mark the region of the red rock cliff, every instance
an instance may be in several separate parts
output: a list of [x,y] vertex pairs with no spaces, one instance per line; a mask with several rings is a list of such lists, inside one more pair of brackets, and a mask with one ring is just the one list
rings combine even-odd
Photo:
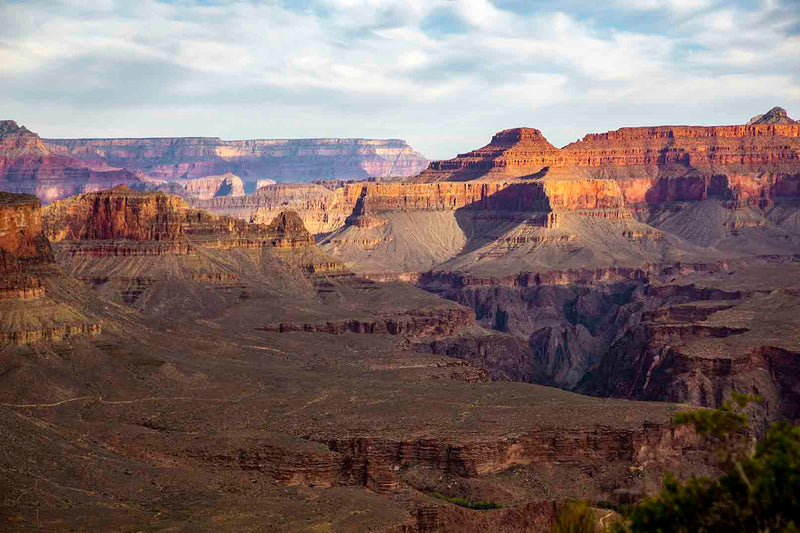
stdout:
[[0,300],[11,298],[32,298],[44,295],[44,288],[36,277],[31,275],[31,271],[40,265],[52,263],[53,258],[49,243],[42,231],[41,201],[30,195],[19,195],[0,192]]
[[[52,241],[92,242],[103,241],[103,249],[91,248],[91,254],[133,254],[188,253],[196,246],[217,247],[250,247],[269,246],[279,248],[295,248],[313,244],[313,240],[295,213],[281,213],[270,226],[249,223],[239,219],[190,208],[183,198],[158,192],[135,191],[121,186],[111,190],[83,194],[54,203],[46,208],[44,218],[44,231]],[[133,243],[158,243],[157,249],[139,249]]]
[[528,177],[611,178],[617,181],[628,203],[661,203],[717,197],[728,200],[766,202],[783,197],[800,198],[800,124],[770,110],[768,118],[746,125],[701,127],[697,126],[670,126],[625,128],[600,134],[591,134],[559,150],[548,143],[538,130],[523,128],[502,131],[495,135],[489,145],[446,161],[434,162],[413,181],[460,181],[482,179],[497,180]]

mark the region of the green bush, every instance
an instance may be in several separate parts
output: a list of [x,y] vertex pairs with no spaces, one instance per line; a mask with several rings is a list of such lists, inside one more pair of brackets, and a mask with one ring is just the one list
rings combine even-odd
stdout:
[[476,501],[474,502],[462,497],[458,497],[448,496],[438,492],[435,492],[430,495],[437,498],[459,506],[475,510],[481,510],[498,509],[502,507],[500,504],[489,501]]
[[549,530],[550,533],[596,533],[598,529],[597,519],[594,512],[590,506],[584,502],[569,502],[558,513]]
[[[665,478],[662,491],[656,496],[629,508],[627,518],[614,526],[615,531],[629,533],[725,533],[744,532],[797,533],[800,522],[800,428],[787,422],[778,422],[773,424],[762,441],[754,447],[742,445],[742,430],[746,424],[745,416],[735,412],[735,406],[727,403],[722,409],[694,411],[677,415],[676,422],[693,425],[698,433],[705,436],[716,445],[725,469],[724,475],[717,479],[701,477],[682,482],[669,475]],[[740,408],[753,398],[734,396]]]

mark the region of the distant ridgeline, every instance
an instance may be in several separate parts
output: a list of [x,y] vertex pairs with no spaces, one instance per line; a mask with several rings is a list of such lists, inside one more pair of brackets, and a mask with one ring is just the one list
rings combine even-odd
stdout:
[[120,184],[142,190],[156,189],[179,195],[191,201],[223,196],[237,196],[252,192],[258,187],[275,182],[328,180],[350,180],[414,176],[427,167],[429,161],[402,140],[346,139],[271,139],[227,141],[209,137],[126,139],[41,139],[38,135],[10,120],[0,121],[0,191],[34,194],[47,203],[76,194],[111,188]]

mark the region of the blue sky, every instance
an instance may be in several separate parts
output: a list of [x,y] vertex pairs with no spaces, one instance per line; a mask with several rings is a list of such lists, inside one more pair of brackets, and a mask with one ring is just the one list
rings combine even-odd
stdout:
[[226,2],[212,0],[136,1],[108,0],[0,1],[0,118],[12,118],[46,137],[113,136],[219,136],[225,138],[346,137],[404,138],[429,158],[446,158],[486,143],[494,131],[515,126],[536,126],[558,147],[591,132],[639,125],[740,123],[779,104],[793,117],[800,117],[800,0],[565,0],[557,3],[532,0],[321,0]]

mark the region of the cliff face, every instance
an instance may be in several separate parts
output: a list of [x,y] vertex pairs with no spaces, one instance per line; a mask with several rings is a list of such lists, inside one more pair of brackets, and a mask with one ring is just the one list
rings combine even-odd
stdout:
[[227,173],[219,176],[210,176],[179,182],[185,188],[185,196],[190,199],[205,200],[216,197],[232,197],[245,196],[244,185],[241,179],[237,176],[231,173]]
[[0,247],[6,254],[12,254],[20,259],[40,257],[43,253],[42,240],[42,228],[41,203],[39,199],[31,195],[23,195],[0,192]]
[[277,181],[306,181],[331,178],[358,179],[370,177],[411,176],[424,169],[428,161],[402,140],[344,139],[268,139],[225,141],[218,138],[198,137],[194,138],[108,139],[49,139],[44,142],[54,151],[80,159],[143,172],[152,177],[166,180],[189,179],[231,172],[252,183],[260,179],[273,179]]
[[749,294],[742,292],[698,291],[691,287],[664,287],[659,290],[648,291],[652,297],[661,298],[661,306],[642,315],[641,322],[623,335],[619,335],[592,372],[585,377],[581,388],[591,393],[621,397],[685,402],[705,406],[716,406],[734,390],[761,395],[763,399],[757,411],[759,421],[781,418],[796,420],[800,417],[800,398],[798,394],[798,356],[800,345],[796,333],[794,310],[799,306],[794,291],[776,290],[766,294]]
[[53,258],[49,243],[42,233],[41,202],[35,197],[28,195],[19,195],[0,192],[0,300],[13,299],[29,299],[44,296],[45,289],[35,272],[39,266],[53,263]]
[[269,223],[282,209],[291,209],[299,214],[310,231],[315,234],[326,234],[351,224],[363,227],[383,225],[380,214],[403,212],[424,212],[466,210],[478,212],[491,212],[498,216],[518,216],[522,213],[539,214],[547,218],[547,213],[558,210],[575,211],[601,209],[621,210],[625,199],[614,180],[596,179],[574,180],[537,180],[539,181],[404,183],[359,183],[347,184],[332,190],[313,184],[278,184],[260,188],[254,195],[237,198],[217,198],[205,201],[193,202],[196,206],[261,223]]
[[84,335],[92,336],[101,333],[101,324],[95,321],[88,319],[74,307],[50,296],[48,287],[60,280],[61,273],[55,264],[50,243],[43,232],[41,201],[32,195],[19,195],[0,192],[0,348],[7,344],[25,344],[38,342],[61,341]]
[[[166,253],[189,253],[197,247],[251,247],[296,248],[313,245],[313,239],[295,213],[281,213],[268,225],[253,224],[234,218],[193,209],[180,197],[159,192],[135,191],[121,186],[112,190],[83,194],[52,204],[45,209],[44,230],[50,240],[74,242],[76,253],[103,254],[104,250],[111,255],[136,253],[137,243],[158,245],[154,247],[141,246],[142,255]],[[96,242],[95,247],[82,244]]]
[[502,131],[495,135],[489,145],[446,161],[433,162],[415,181],[460,181],[480,179],[493,180],[524,177],[557,176],[611,178],[618,182],[627,202],[656,204],[716,197],[751,202],[768,201],[783,197],[797,198],[800,187],[800,124],[790,119],[778,108],[747,125],[702,127],[688,126],[671,126],[624,128],[606,133],[586,135],[583,139],[558,149],[549,144],[537,129],[523,128]]
[[49,202],[78,193],[112,187],[118,184],[132,185],[140,183],[139,178],[129,171],[110,167],[101,161],[82,161],[67,154],[52,150],[35,134],[11,121],[0,121],[0,190],[18,193],[34,194],[44,201]]

